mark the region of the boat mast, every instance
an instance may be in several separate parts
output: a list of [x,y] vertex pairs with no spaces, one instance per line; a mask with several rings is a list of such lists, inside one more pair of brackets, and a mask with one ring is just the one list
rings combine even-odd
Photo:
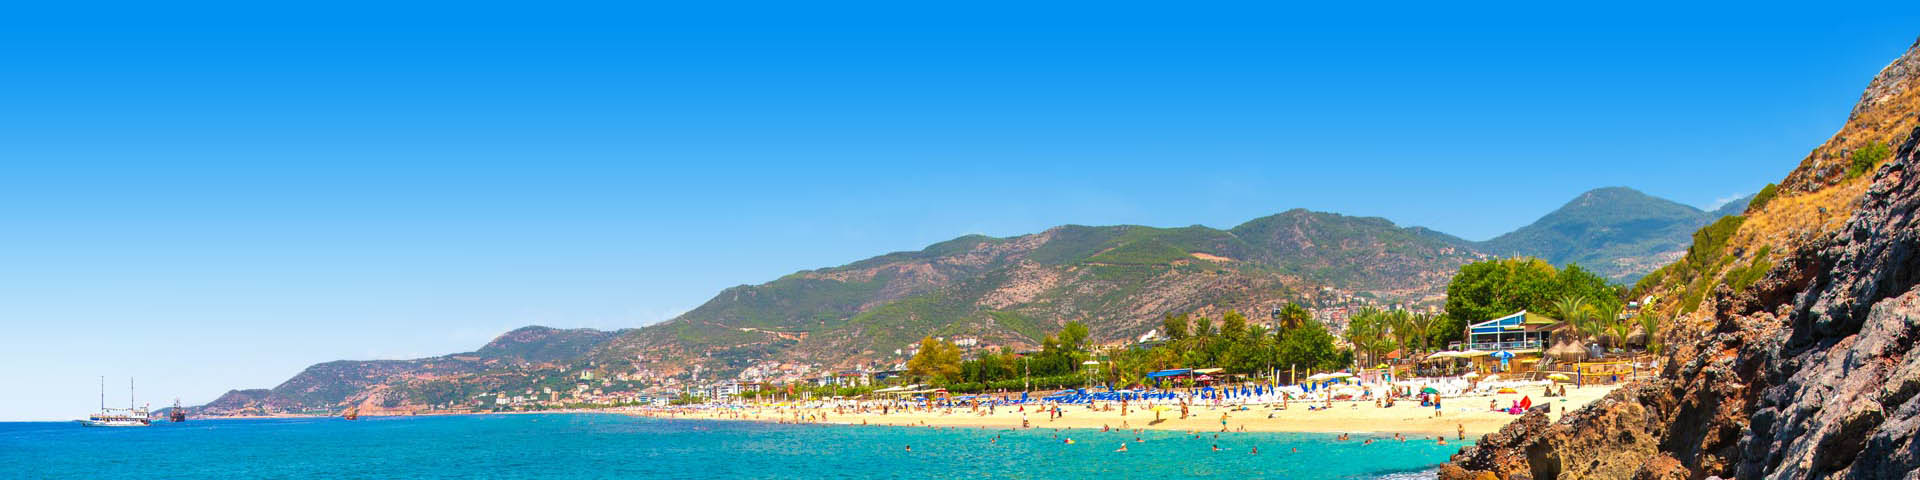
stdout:
[[129,410],[132,410],[135,406],[134,383],[133,377],[129,377]]
[[104,376],[100,376],[100,409],[104,411],[105,410],[104,403]]

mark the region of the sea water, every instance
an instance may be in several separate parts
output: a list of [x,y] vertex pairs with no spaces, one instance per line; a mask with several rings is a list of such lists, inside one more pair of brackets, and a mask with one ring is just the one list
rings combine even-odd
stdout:
[[[1122,432],[807,425],[647,418],[606,414],[533,414],[456,416],[230,420],[195,419],[181,424],[159,423],[147,428],[84,428],[72,423],[0,423],[0,478],[392,478],[710,479],[715,478],[919,478],[1100,479],[1193,477],[1243,479],[1258,478],[1328,479],[1397,477],[1429,471],[1463,444],[1357,435],[1344,443],[1327,434],[1247,433],[1204,433],[1197,439],[1183,432],[1149,431],[1141,435]],[[1125,441],[1129,452],[1113,452]]]

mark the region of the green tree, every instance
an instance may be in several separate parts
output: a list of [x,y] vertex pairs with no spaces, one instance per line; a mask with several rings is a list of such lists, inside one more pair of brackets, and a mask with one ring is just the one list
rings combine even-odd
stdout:
[[1231,342],[1244,338],[1247,330],[1247,321],[1245,317],[1235,310],[1228,310],[1223,316],[1221,330],[1221,335]]
[[1446,317],[1440,324],[1439,341],[1460,340],[1467,324],[1491,319],[1542,304],[1554,291],[1555,269],[1545,261],[1535,258],[1511,258],[1475,262],[1464,265],[1450,282],[1447,289]]
[[1196,316],[1194,319],[1194,328],[1192,334],[1197,337],[1210,337],[1214,335],[1215,331],[1213,327],[1213,321],[1203,316]]
[[1311,313],[1305,308],[1297,303],[1289,302],[1281,309],[1276,314],[1274,319],[1277,329],[1283,330],[1303,327],[1307,322],[1312,320]]
[[1087,325],[1078,321],[1071,321],[1064,325],[1059,335],[1061,346],[1065,351],[1071,354],[1085,353],[1090,331]]
[[1437,316],[1425,313],[1419,313],[1411,316],[1409,323],[1411,329],[1414,351],[1424,351],[1432,346],[1430,340],[1433,334],[1433,329],[1438,320]]
[[1871,173],[1880,161],[1890,157],[1892,153],[1888,145],[1878,142],[1869,142],[1868,144],[1852,152],[1846,176],[1850,179],[1866,173]]
[[1601,324],[1605,333],[1611,336],[1610,347],[1615,348],[1624,348],[1626,341],[1626,337],[1630,334],[1632,323],[1630,319],[1622,318],[1620,314],[1621,308],[1616,304],[1601,304],[1594,307],[1595,322]]
[[1163,319],[1163,329],[1168,339],[1174,341],[1178,341],[1189,337],[1189,320],[1186,314],[1181,314],[1177,316],[1171,313],[1167,313]]
[[1288,329],[1279,329],[1277,347],[1278,358],[1276,364],[1284,364],[1308,369],[1331,370],[1340,368],[1351,363],[1351,352],[1344,355],[1334,342],[1335,338],[1324,325],[1317,321],[1309,319],[1299,327]]
[[[1564,270],[1557,270],[1547,262],[1534,258],[1511,258],[1477,262],[1465,265],[1449,284],[1446,304],[1447,314],[1431,330],[1433,340],[1440,342],[1458,340],[1463,336],[1466,325],[1495,318],[1523,310],[1579,317],[1561,308],[1556,302],[1571,296],[1584,298],[1584,306],[1618,306],[1624,289],[1572,263]],[[1559,318],[1586,332],[1591,325],[1568,318]]]
[[1636,317],[1646,337],[1646,347],[1647,352],[1659,354],[1663,343],[1660,339],[1658,333],[1662,323],[1661,319],[1650,313],[1644,311]]
[[1568,294],[1554,300],[1550,305],[1550,312],[1560,320],[1574,326],[1575,328],[1583,331],[1589,314],[1589,306],[1585,296],[1574,294]]
[[1389,349],[1392,342],[1389,331],[1390,327],[1385,313],[1371,307],[1367,307],[1360,310],[1350,317],[1345,334],[1347,342],[1354,347],[1357,355],[1363,357],[1368,365],[1377,362],[1380,354]]
[[958,379],[961,372],[960,349],[952,343],[927,336],[921,341],[919,350],[907,361],[909,373],[913,375],[930,378],[939,383],[950,382]]

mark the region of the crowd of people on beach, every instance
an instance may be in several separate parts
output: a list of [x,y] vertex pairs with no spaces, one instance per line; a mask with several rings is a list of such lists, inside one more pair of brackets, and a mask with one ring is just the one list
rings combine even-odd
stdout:
[[[1099,432],[1103,438],[1117,432],[1132,435],[1132,441],[1121,441],[1113,453],[1124,453],[1155,439],[1146,431],[1171,429],[1161,423],[1177,417],[1188,441],[1218,441],[1222,434],[1246,432],[1249,421],[1235,421],[1264,412],[1267,420],[1301,402],[1309,411],[1358,409],[1367,404],[1383,409],[1394,408],[1398,402],[1416,403],[1432,413],[1425,415],[1426,436],[1400,433],[1362,438],[1361,447],[1380,442],[1431,441],[1444,446],[1448,440],[1444,435],[1432,435],[1433,422],[1439,422],[1449,398],[1470,395],[1489,395],[1488,411],[1517,414],[1536,407],[1526,395],[1503,406],[1489,394],[1494,388],[1506,393],[1516,386],[1539,387],[1518,382],[1484,385],[1397,383],[1360,384],[1331,382],[1307,388],[1265,388],[1242,390],[1261,394],[1225,395],[1231,388],[1105,392],[1101,395],[1064,391],[1040,398],[1018,393],[953,396],[896,396],[888,398],[840,398],[635,408],[633,413],[657,417],[764,421],[785,424],[841,424],[994,431],[987,444],[1000,444],[1000,432],[1024,430],[1048,430],[1059,445],[1076,445],[1072,436],[1078,428]],[[1204,433],[1189,421],[1205,411],[1218,413],[1218,430]],[[1062,425],[1061,421],[1075,412],[1099,412]],[[1457,422],[1454,429],[1455,441],[1466,439],[1466,425]],[[1565,396],[1564,385],[1557,393],[1549,383],[1543,387],[1547,395]],[[1354,441],[1350,433],[1340,433],[1333,441]],[[1208,442],[1210,451],[1227,451],[1218,443]],[[1246,454],[1260,454],[1258,447],[1247,447]],[[1108,421],[1093,428],[1086,424]],[[1134,415],[1152,412],[1152,417]]]

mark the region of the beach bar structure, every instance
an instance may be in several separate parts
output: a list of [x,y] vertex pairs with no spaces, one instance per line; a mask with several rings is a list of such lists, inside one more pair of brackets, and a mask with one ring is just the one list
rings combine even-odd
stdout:
[[1501,317],[1469,325],[1466,330],[1467,341],[1463,344],[1459,342],[1451,344],[1452,350],[1467,351],[1537,351],[1547,346],[1552,328],[1560,324],[1558,320],[1536,313],[1521,311]]

